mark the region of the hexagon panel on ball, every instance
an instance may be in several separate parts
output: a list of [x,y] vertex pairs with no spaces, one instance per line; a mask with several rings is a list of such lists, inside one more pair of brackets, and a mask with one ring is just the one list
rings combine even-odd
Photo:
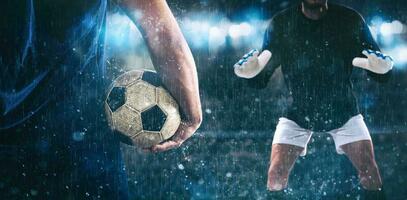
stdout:
[[132,84],[127,87],[126,98],[126,105],[140,112],[144,111],[156,105],[156,94],[155,87],[143,81],[138,81],[133,84]]
[[110,87],[108,94],[105,101],[105,108],[108,122],[110,127],[123,135],[123,142],[128,139],[126,143],[135,145],[142,148],[150,147],[163,141],[171,137],[176,131],[181,121],[178,104],[169,93],[162,86],[159,75],[151,71],[136,70],[125,73],[117,78]]
[[112,122],[114,125],[114,129],[128,136],[129,137],[133,137],[139,134],[142,130],[142,123],[140,115],[138,112],[126,106],[123,106],[119,108],[119,109],[112,113]]

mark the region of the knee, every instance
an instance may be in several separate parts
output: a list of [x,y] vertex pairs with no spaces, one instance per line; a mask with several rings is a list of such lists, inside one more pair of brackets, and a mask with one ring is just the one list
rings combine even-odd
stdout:
[[287,184],[287,182],[283,183],[277,182],[268,182],[267,187],[268,190],[274,192],[282,191],[284,188],[285,190],[285,188]]
[[287,187],[288,182],[288,178],[283,176],[277,176],[273,173],[269,173],[268,178],[267,185],[267,189],[271,191],[280,191]]
[[268,190],[273,191],[280,191],[284,189],[287,186],[289,173],[287,170],[280,166],[272,165],[270,165],[270,168],[268,172],[268,177],[267,186]]

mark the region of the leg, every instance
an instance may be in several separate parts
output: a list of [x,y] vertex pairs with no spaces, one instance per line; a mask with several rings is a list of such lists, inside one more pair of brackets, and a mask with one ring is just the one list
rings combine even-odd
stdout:
[[382,186],[382,183],[379,171],[375,159],[374,155],[373,146],[371,140],[364,140],[342,145],[341,147],[354,166],[357,170],[361,185],[367,190],[380,190]]
[[298,156],[302,154],[304,156],[306,152],[306,148],[312,134],[310,131],[302,128],[293,121],[283,117],[279,119],[273,139],[272,149],[268,174],[267,188],[271,191],[279,191],[284,189],[287,185],[289,175],[292,168]]
[[286,144],[272,144],[272,151],[270,161],[271,161],[268,173],[268,179],[267,186],[270,191],[278,191],[284,189],[287,185],[290,172],[296,160],[301,153],[305,149],[302,147]]

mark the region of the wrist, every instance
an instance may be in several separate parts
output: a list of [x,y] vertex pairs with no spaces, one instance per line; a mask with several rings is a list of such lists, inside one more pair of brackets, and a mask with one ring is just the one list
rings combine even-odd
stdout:
[[197,114],[192,117],[188,117],[187,119],[181,121],[180,125],[191,128],[194,128],[196,130],[201,125],[202,121],[202,114]]

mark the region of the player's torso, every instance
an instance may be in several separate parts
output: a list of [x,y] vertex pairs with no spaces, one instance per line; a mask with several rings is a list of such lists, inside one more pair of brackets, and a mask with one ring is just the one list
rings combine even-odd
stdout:
[[322,20],[318,21],[307,19],[301,14],[293,15],[286,20],[285,28],[282,29],[282,34],[283,39],[282,45],[283,49],[282,58],[282,63],[283,69],[290,78],[298,80],[293,82],[300,82],[312,88],[330,87],[334,84],[345,84],[349,79],[352,69],[352,58],[349,47],[352,42],[356,40],[353,34],[350,30],[351,25],[347,24],[345,19],[335,19],[336,13],[328,13]]
[[[82,112],[86,112],[83,108],[95,106],[94,100],[103,96],[102,87],[98,85],[103,74],[104,66],[103,60],[104,28],[107,4],[107,0],[70,1],[62,0],[35,0],[17,1],[7,0],[1,2],[0,10],[3,16],[0,20],[0,77],[0,95],[2,103],[2,113],[1,123],[2,127],[7,126],[28,116],[27,113],[34,112],[44,106],[49,110],[44,112],[49,118],[38,116],[41,122],[54,120],[56,125],[62,123],[60,119],[65,119],[69,122],[74,118],[79,120],[84,118]],[[54,105],[50,107],[45,103],[51,99]]]
[[[75,40],[80,41],[79,37],[75,38],[75,34],[80,34],[90,30],[85,30],[81,23],[84,23],[86,15],[95,15],[101,0],[81,1],[49,0],[32,0],[18,1],[6,0],[1,2],[0,8],[2,15],[0,22],[0,44],[1,46],[0,51],[2,76],[7,74],[7,81],[1,81],[1,89],[6,90],[11,87],[17,90],[29,82],[40,73],[56,66],[51,66],[52,64],[62,62],[61,59],[71,53],[68,48],[75,45],[71,43]],[[92,21],[88,26],[93,26]]]
[[302,124],[315,122],[330,125],[328,124],[336,120],[339,112],[348,113],[356,113],[356,108],[355,99],[352,93],[352,85],[350,79],[352,71],[352,62],[353,56],[350,49],[351,45],[356,39],[352,30],[353,25],[348,23],[344,15],[344,19],[338,18],[339,15],[334,10],[329,13],[320,21],[315,21],[305,18],[298,10],[296,14],[287,15],[284,19],[285,23],[280,34],[283,39],[281,43],[282,51],[281,55],[282,71],[290,92],[293,96],[292,112],[296,112],[301,118]]

